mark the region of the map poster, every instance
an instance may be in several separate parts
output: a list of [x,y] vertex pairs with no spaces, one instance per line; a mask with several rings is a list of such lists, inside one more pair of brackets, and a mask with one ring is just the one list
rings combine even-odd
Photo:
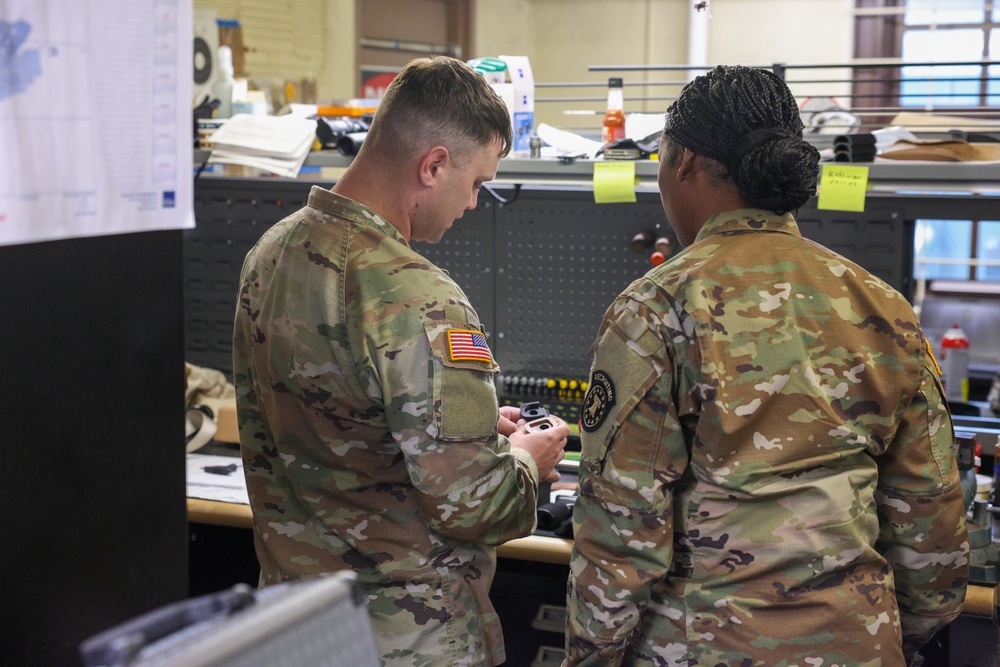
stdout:
[[0,246],[67,238],[193,227],[192,130],[192,0],[0,0]]

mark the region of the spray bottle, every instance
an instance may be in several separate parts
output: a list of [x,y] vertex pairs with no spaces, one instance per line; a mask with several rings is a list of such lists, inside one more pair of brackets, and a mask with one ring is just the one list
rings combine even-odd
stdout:
[[946,399],[950,402],[968,402],[968,385],[969,340],[960,326],[956,324],[943,335],[940,348],[942,373]]

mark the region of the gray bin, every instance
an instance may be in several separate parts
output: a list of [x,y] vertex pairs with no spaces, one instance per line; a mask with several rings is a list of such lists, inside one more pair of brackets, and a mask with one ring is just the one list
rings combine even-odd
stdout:
[[361,590],[354,572],[341,572],[331,575],[272,586],[258,591],[242,583],[225,591],[175,603],[148,613],[86,640],[79,646],[85,667],[317,667],[378,667],[380,663]]

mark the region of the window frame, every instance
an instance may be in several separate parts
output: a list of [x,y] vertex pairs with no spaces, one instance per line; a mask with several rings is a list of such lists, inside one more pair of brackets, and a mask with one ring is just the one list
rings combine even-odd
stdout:
[[[900,96],[903,81],[901,61],[904,35],[907,31],[981,28],[983,32],[983,52],[979,64],[979,106],[936,106],[931,108],[957,115],[980,112],[984,109],[1000,109],[1000,102],[992,106],[987,104],[989,97],[1000,100],[1000,93],[990,94],[989,62],[990,34],[992,30],[1000,31],[999,0],[983,0],[982,21],[977,23],[929,24],[905,25],[905,0],[855,0],[855,59],[863,61],[893,60],[884,66],[854,67],[852,77],[852,106],[856,111],[873,110],[863,114],[862,131],[868,131],[889,125],[896,114],[905,111],[913,111],[923,108],[918,106],[903,106]],[[984,220],[971,220],[971,236],[967,256],[971,260],[978,260],[979,224]],[[968,281],[988,281],[979,276],[979,266],[971,261],[965,276]],[[920,268],[914,263],[914,278],[919,275]],[[996,55],[993,63],[1000,63],[1000,54]],[[993,64],[994,70],[1000,69],[1000,65]],[[930,64],[925,61],[913,64]]]

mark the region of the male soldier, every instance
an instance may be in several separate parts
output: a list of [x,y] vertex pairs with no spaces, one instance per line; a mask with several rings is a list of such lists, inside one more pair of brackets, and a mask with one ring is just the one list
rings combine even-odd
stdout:
[[247,256],[243,270],[234,332],[234,371],[242,448],[263,585],[348,568],[356,570],[366,593],[371,621],[385,666],[496,665],[505,660],[501,628],[487,594],[495,571],[495,545],[533,532],[539,480],[558,478],[553,469],[562,456],[569,428],[560,420],[556,427],[533,434],[514,424],[516,408],[499,412],[492,377],[498,371],[474,308],[449,276],[409,247],[410,240],[436,242],[464,210],[476,208],[479,185],[494,178],[500,158],[511,149],[511,127],[507,109],[481,76],[458,60],[436,57],[411,61],[388,87],[359,155],[332,191],[312,187],[307,206],[271,228]]
[[602,397],[583,417],[581,491],[575,506],[567,642],[568,665],[744,666],[843,665],[898,667],[911,660],[931,635],[958,615],[965,594],[968,546],[951,424],[932,359],[914,313],[903,297],[869,272],[802,236],[791,214],[814,194],[818,171],[818,152],[804,140],[796,102],[782,80],[768,71],[720,66],[687,85],[668,113],[660,148],[659,189],[669,223],[687,249],[632,284],[610,307],[600,329],[588,393]]

